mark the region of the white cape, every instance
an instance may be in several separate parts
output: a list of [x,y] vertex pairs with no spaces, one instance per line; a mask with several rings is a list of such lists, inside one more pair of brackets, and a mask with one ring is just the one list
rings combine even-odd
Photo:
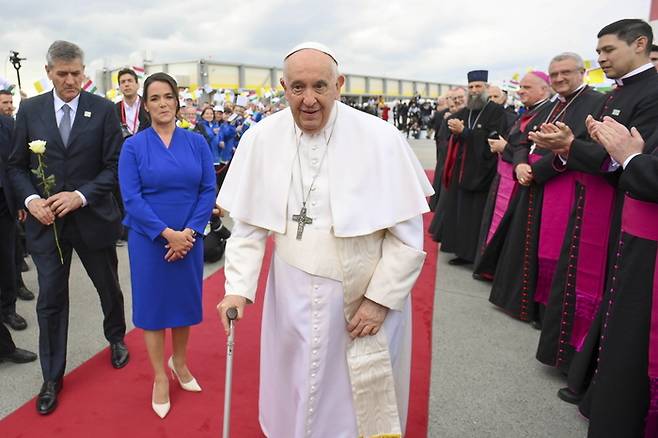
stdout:
[[[337,119],[327,154],[330,184],[329,189],[334,233],[336,237],[352,237],[365,235],[388,228],[430,210],[425,197],[433,195],[432,186],[408,143],[394,126],[378,118],[336,102]],[[241,140],[217,199],[221,208],[230,212],[232,217],[254,226],[285,234],[287,223],[287,206],[292,172],[296,151],[296,138],[292,114],[289,108],[266,118],[248,130]]]

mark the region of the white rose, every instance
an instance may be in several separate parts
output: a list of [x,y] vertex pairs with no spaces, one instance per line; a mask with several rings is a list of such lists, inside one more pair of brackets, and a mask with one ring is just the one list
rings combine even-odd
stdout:
[[29,148],[33,153],[38,154],[44,154],[46,150],[46,144],[47,142],[43,140],[35,140],[33,141],[28,143]]

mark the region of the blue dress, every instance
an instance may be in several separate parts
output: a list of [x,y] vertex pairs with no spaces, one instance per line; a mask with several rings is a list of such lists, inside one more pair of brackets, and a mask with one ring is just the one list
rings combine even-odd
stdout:
[[154,330],[198,324],[202,319],[203,239],[198,236],[192,250],[181,260],[169,263],[165,259],[167,241],[160,235],[166,227],[179,231],[189,227],[202,236],[215,202],[215,178],[212,156],[206,141],[200,134],[176,128],[168,149],[153,128],[149,128],[125,140],[119,159],[119,181],[126,214],[123,224],[129,228],[128,243],[133,301],[133,321],[135,326],[149,330]]
[[236,128],[232,124],[227,122],[221,125],[221,131],[222,139],[224,143],[224,147],[220,154],[220,162],[225,163],[230,162],[234,154],[234,150],[237,146],[237,132]]

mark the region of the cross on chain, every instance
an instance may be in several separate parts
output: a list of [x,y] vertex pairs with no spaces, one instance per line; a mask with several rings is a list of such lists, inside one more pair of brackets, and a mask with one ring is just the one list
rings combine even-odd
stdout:
[[312,224],[314,220],[307,216],[307,210],[304,205],[301,209],[299,214],[292,216],[293,221],[297,222],[298,225],[296,237],[297,240],[302,240],[302,236],[304,229],[305,225]]

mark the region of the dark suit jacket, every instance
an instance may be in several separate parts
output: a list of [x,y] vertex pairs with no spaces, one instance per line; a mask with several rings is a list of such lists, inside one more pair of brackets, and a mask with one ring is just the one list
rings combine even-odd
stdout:
[[14,128],[14,121],[11,117],[0,115],[0,181],[1,181],[7,207],[12,216],[16,217],[17,201],[11,189],[11,184],[7,174],[7,162],[12,148],[11,139]]
[[[68,147],[64,146],[56,122],[52,91],[23,101],[17,114],[16,125],[12,141],[13,148],[9,161],[9,174],[16,196],[21,204],[29,195],[37,194],[46,198],[36,176],[30,171],[38,166],[37,157],[28,150],[28,143],[34,140],[43,140],[47,142],[45,155],[46,175],[55,175],[56,183],[53,193],[78,190],[86,197],[87,205],[67,215],[62,222],[63,227],[75,226],[84,244],[91,248],[97,249],[113,245],[119,236],[121,228],[119,210],[112,192],[117,182],[117,170],[118,156],[122,140],[119,122],[112,103],[101,97],[82,91],[80,97],[74,123],[70,134]],[[34,252],[49,252],[54,248],[52,236],[43,225],[29,214],[26,223],[27,246]]]
[[[138,132],[143,130],[149,127],[151,123],[149,114],[146,112],[143,99],[140,96],[140,107],[138,116],[139,124]],[[115,104],[116,113],[121,125],[122,111],[121,107],[122,105],[122,101],[120,101]],[[132,123],[132,121],[129,122]]]

